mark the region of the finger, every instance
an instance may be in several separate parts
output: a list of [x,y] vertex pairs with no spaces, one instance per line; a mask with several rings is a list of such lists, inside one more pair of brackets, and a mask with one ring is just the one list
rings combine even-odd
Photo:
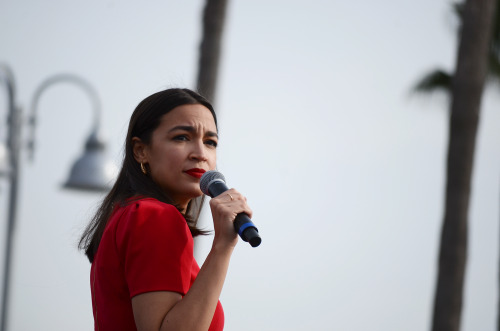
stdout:
[[228,205],[236,214],[243,213],[247,214],[250,218],[252,217],[253,213],[253,211],[252,210],[244,200],[239,200],[241,201],[235,201],[232,203]]
[[216,197],[214,199],[225,202],[227,202],[239,200],[245,200],[246,202],[246,199],[242,194],[237,191],[233,189],[229,189],[231,190],[228,190]]
[[224,194],[232,200],[246,200],[246,197],[244,196],[238,191],[233,188],[228,190],[224,193]]
[[[239,213],[246,213],[251,218],[252,212],[251,208],[248,205],[244,197],[238,194],[239,195],[229,193],[225,193],[215,199],[210,200],[210,204],[211,208],[221,211],[225,214],[229,213],[235,216]],[[233,200],[230,198],[233,197]]]

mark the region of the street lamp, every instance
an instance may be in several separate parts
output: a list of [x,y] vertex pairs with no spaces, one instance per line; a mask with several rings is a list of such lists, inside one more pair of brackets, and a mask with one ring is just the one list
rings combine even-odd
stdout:
[[[92,99],[94,114],[94,119],[91,133],[85,144],[84,153],[75,163],[72,167],[69,178],[64,186],[66,188],[90,191],[108,191],[113,181],[116,169],[112,162],[105,157],[105,144],[99,136],[100,105],[98,95],[88,82],[74,75],[63,74],[54,76],[44,81],[36,91],[32,102],[30,122],[31,129],[31,137],[28,142],[28,146],[32,158],[34,150],[34,132],[36,121],[36,108],[42,92],[57,82],[72,82],[83,88]],[[0,80],[7,87],[8,109],[8,121],[7,146],[0,144],[0,177],[6,177],[9,182],[7,225],[5,247],[4,269],[0,331],[5,331],[7,327],[9,292],[10,272],[17,207],[18,189],[18,180],[20,172],[20,166],[19,159],[21,147],[20,141],[22,125],[21,120],[21,109],[16,106],[16,99],[14,79],[12,72],[8,66],[0,64]]]
[[85,80],[77,76],[70,74],[59,74],[46,79],[35,92],[32,103],[30,120],[31,128],[31,136],[28,142],[28,147],[30,151],[30,157],[33,158],[35,142],[34,135],[36,120],[36,112],[39,100],[41,95],[46,89],[59,82],[66,82],[73,83],[82,88],[91,99],[94,113],[92,129],[90,134],[86,142],[83,155],[76,160],[71,169],[69,177],[64,185],[65,188],[80,190],[95,191],[108,191],[111,187],[114,178],[116,173],[116,168],[113,162],[105,156],[106,146],[99,133],[100,127],[100,120],[101,110],[98,95],[94,88]]

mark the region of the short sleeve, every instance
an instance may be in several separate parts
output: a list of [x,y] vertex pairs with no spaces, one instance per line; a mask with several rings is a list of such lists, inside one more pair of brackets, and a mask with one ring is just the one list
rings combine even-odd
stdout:
[[191,270],[193,261],[193,240],[185,219],[174,206],[162,203],[155,200],[139,200],[126,207],[117,227],[116,236],[117,250],[124,272],[131,298],[141,293],[156,291],[172,291],[185,295],[190,287]]

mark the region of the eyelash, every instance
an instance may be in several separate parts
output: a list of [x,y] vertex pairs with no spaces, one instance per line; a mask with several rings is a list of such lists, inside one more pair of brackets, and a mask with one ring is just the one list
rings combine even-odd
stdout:
[[[177,141],[185,141],[189,140],[188,136],[186,135],[177,135],[179,136],[175,136],[173,139]],[[204,143],[214,147],[216,147],[218,146],[218,142],[212,139],[208,139],[210,140],[206,140]]]
[[219,146],[218,145],[217,141],[213,140],[208,140],[204,143],[207,143],[212,146],[215,147]]
[[182,141],[187,141],[188,139],[187,135],[177,135],[179,136],[175,136],[173,139],[173,140]]

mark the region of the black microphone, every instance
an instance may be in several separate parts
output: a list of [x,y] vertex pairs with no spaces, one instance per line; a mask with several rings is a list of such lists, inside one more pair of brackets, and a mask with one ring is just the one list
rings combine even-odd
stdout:
[[[258,230],[246,213],[239,213],[234,220],[234,226],[237,233],[238,233],[242,240],[249,242],[252,247],[256,247],[260,245],[261,241],[261,237],[259,235]],[[200,188],[203,193],[213,198],[221,194],[229,189],[226,185],[224,176],[219,171],[212,170],[204,173],[200,181]]]

